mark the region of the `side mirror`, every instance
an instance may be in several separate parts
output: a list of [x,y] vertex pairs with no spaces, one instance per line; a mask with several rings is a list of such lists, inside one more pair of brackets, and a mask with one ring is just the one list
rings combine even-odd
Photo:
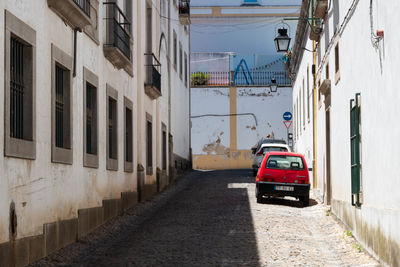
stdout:
[[313,171],[313,168],[308,168],[308,171]]
[[256,149],[258,148],[255,147],[253,147],[251,148],[252,154],[255,154],[256,153]]

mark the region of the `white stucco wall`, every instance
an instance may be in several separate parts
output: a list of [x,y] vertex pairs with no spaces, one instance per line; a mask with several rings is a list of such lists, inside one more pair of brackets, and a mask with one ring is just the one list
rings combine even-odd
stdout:
[[[384,29],[384,36],[376,49],[371,43],[371,32],[370,1],[359,1],[354,13],[341,34],[333,42],[339,44],[340,79],[335,79],[335,60],[334,47],[326,51],[326,61],[323,60],[324,52],[332,38],[334,26],[332,13],[328,13],[328,24],[320,38],[321,54],[317,62],[318,78],[322,81],[326,78],[325,67],[329,61],[329,76],[332,85],[331,92],[330,124],[331,134],[331,169],[332,191],[332,209],[353,231],[362,244],[386,263],[394,266],[400,262],[399,256],[400,232],[396,230],[400,225],[400,196],[397,189],[400,155],[396,145],[396,140],[400,133],[400,128],[396,122],[396,117],[400,110],[396,100],[400,99],[400,93],[397,89],[399,77],[396,73],[399,63],[399,40],[397,26],[400,20],[394,13],[400,8],[398,1],[372,2],[372,25],[374,34],[377,29]],[[363,195],[363,202],[360,209],[351,206],[350,136],[350,99],[354,99],[356,93],[361,93],[361,180]],[[326,163],[325,138],[325,108],[323,103],[321,108],[317,110],[318,183],[323,182]],[[296,148],[301,151],[311,142],[311,135],[305,135],[296,140]],[[339,3],[340,26],[342,24],[352,3]],[[299,78],[305,75],[304,68],[311,60],[304,57],[297,75],[295,87]]]

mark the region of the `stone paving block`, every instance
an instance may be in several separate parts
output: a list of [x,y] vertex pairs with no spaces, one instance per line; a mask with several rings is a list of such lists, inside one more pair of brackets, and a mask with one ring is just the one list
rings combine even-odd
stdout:
[[80,238],[86,235],[89,231],[89,214],[88,209],[82,209],[78,210],[78,238]]
[[45,242],[44,237],[43,235],[39,235],[37,236],[31,237],[28,239],[29,243],[29,263],[32,263],[44,257],[45,255]]
[[136,204],[138,201],[138,196],[136,192],[122,192],[121,195],[121,205],[122,211],[124,211]]
[[47,256],[57,250],[57,223],[53,222],[55,223],[44,224],[44,231],[43,229],[44,234],[45,246],[45,252]]
[[10,242],[0,243],[0,266],[12,266],[13,264],[11,256],[12,255],[11,250],[11,244]]
[[21,239],[14,241],[14,252],[13,250],[15,265],[17,267],[21,266],[25,266],[29,264],[29,240],[28,238],[25,238]]
[[58,240],[57,247],[60,248],[64,247],[76,241],[77,240],[78,232],[78,219],[71,219],[69,220],[63,220],[58,222]]

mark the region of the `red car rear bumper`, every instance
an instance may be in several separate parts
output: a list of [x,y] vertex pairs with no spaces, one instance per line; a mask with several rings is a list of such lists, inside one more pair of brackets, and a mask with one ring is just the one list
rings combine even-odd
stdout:
[[266,182],[260,181],[256,183],[257,190],[260,195],[273,196],[292,196],[294,197],[305,196],[309,195],[310,188],[310,184],[304,184],[288,183]]

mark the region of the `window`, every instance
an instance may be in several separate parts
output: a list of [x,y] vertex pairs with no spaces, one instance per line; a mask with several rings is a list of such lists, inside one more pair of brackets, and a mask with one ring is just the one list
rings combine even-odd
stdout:
[[147,53],[151,53],[152,51],[152,13],[152,7],[147,1],[146,3],[146,51]]
[[36,114],[35,110],[36,74],[36,32],[26,24],[10,13],[6,9],[5,14],[5,97],[5,141],[4,154],[8,156],[29,159],[35,159],[36,153]]
[[355,99],[350,99],[350,131],[351,153],[351,181],[352,205],[357,207],[361,206],[361,198],[360,196],[362,191],[361,180],[361,148],[360,127],[361,123],[360,116],[360,110],[359,101],[360,95],[359,93],[355,95]]
[[148,114],[146,114],[147,120],[146,129],[147,141],[146,152],[147,150],[146,157],[147,155],[146,166],[146,174],[151,175],[153,174],[153,161],[152,148],[153,150],[152,141],[152,117]]
[[339,44],[337,43],[335,47],[335,85],[340,79],[340,67],[339,63],[340,65],[339,56]]
[[309,88],[310,90],[309,72],[309,67],[307,67],[307,114],[308,122],[310,122],[310,92]]
[[187,87],[188,85],[188,60],[186,52],[184,54],[185,70],[184,69],[185,75],[185,83]]
[[167,139],[166,126],[163,122],[162,125],[162,170],[166,170],[167,168]]
[[71,81],[72,57],[62,51],[52,44],[52,161],[59,163],[72,164],[72,104],[71,106],[72,98]]
[[276,155],[272,155],[268,157],[268,159],[265,168],[272,169],[281,169],[300,170],[304,170],[304,163],[301,157],[295,156]]
[[98,104],[97,92],[98,84],[98,77],[92,72],[84,67],[83,70],[83,78],[84,82],[83,87],[83,102],[84,107],[83,118],[83,144],[84,158],[83,165],[86,167],[98,168]]
[[329,79],[329,63],[327,63],[325,69],[325,73],[326,79]]
[[177,70],[177,35],[175,31],[173,31],[173,47],[174,51],[173,52],[173,56],[174,69]]
[[117,122],[118,118],[117,111],[117,105],[118,93],[116,89],[107,84],[106,86],[107,94],[107,100],[106,107],[107,117],[106,121],[107,125],[106,129],[107,131],[106,149],[107,155],[107,164],[106,168],[109,170],[118,170],[118,137],[117,139],[118,131],[118,126]]
[[132,115],[133,106],[132,101],[131,101],[125,97],[124,100],[125,111],[124,112],[125,127],[124,144],[124,153],[125,157],[124,162],[124,171],[129,172],[133,172],[133,113]]
[[180,78],[182,81],[183,65],[183,60],[182,45],[183,44],[179,43],[179,57],[180,63],[179,70]]

